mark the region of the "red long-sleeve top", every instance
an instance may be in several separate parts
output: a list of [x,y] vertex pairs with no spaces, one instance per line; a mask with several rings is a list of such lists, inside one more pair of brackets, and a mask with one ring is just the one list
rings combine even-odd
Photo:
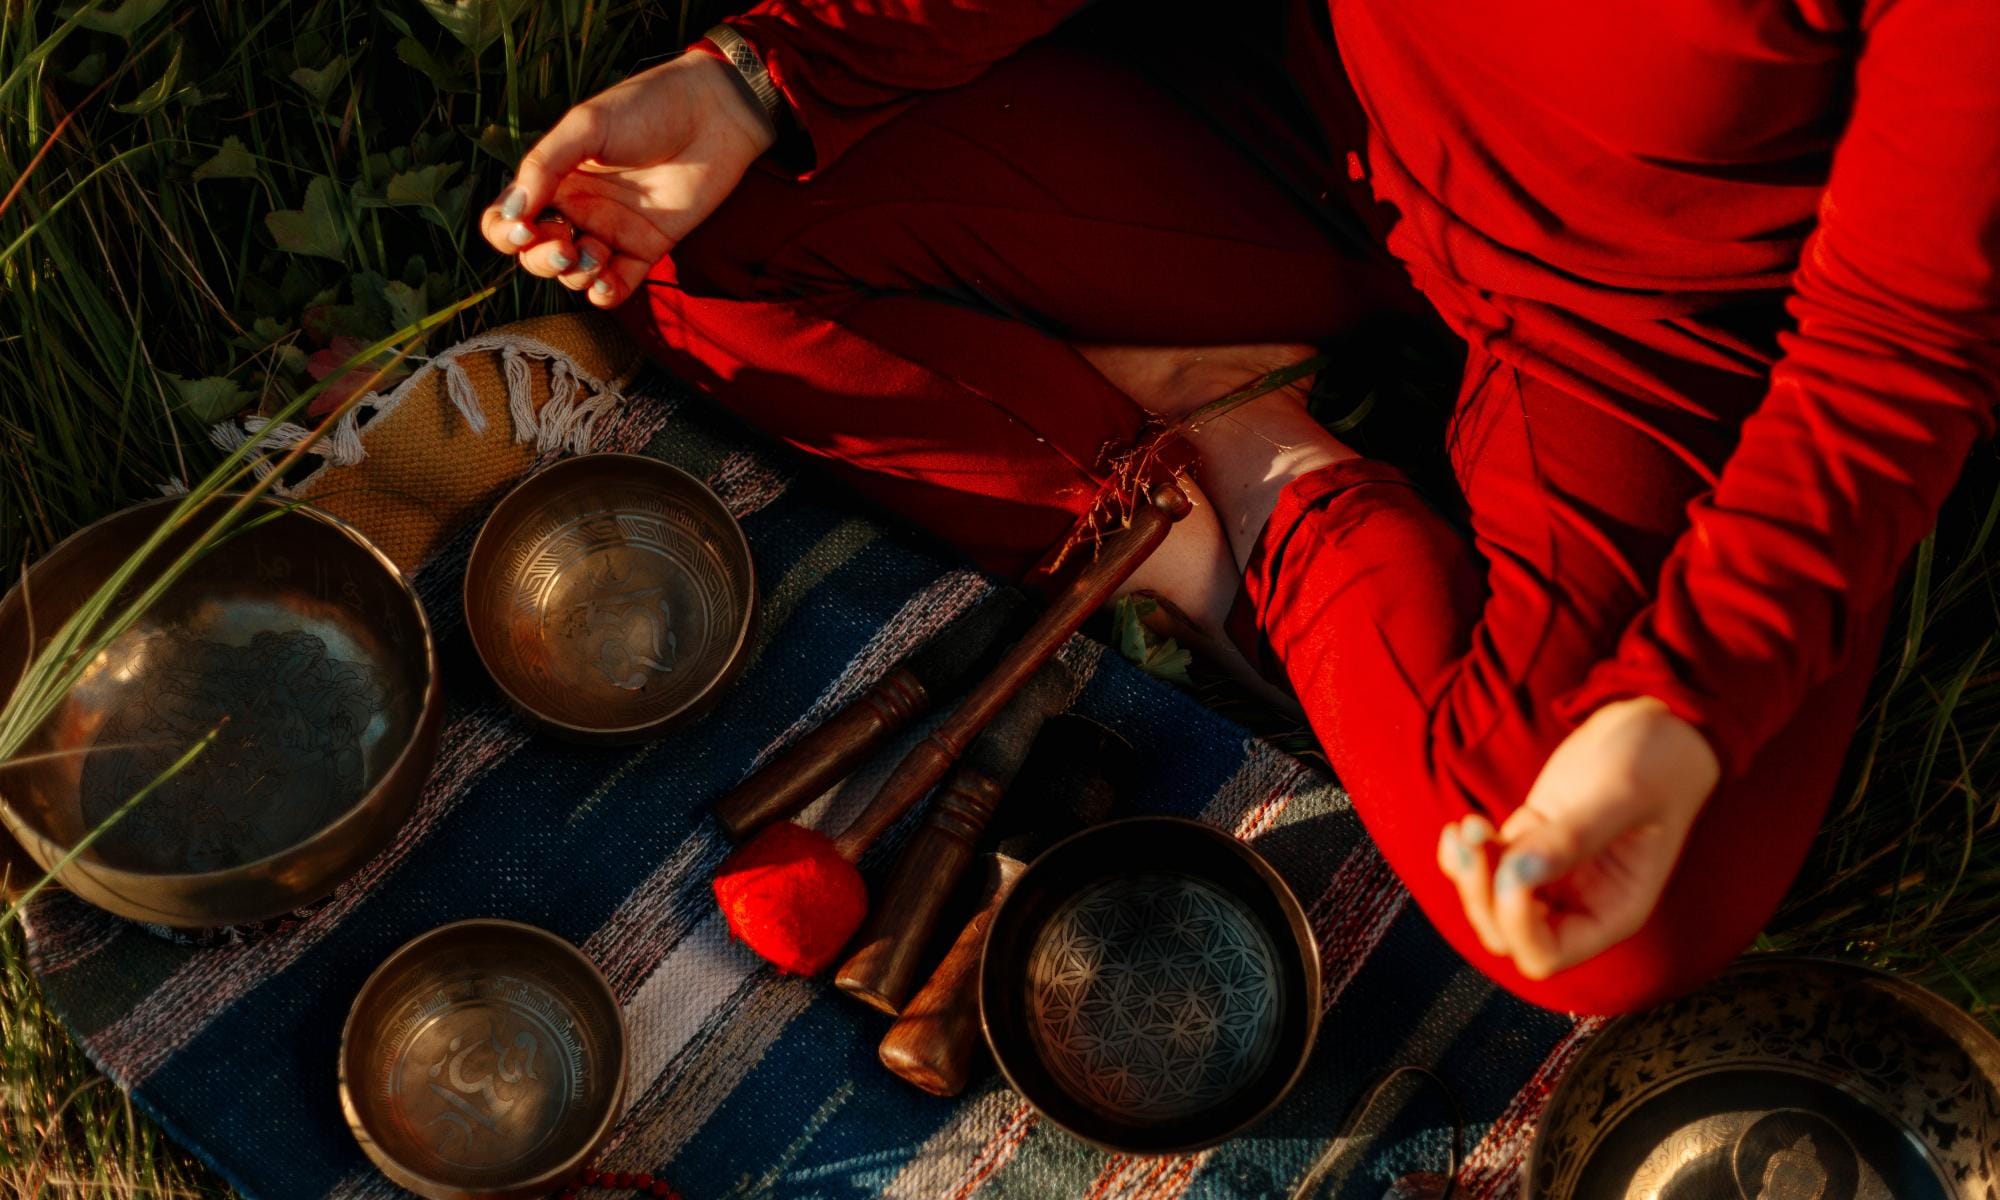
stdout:
[[[1766,395],[1662,571],[1656,598],[1563,706],[1579,716],[1609,699],[1652,694],[1704,729],[1728,767],[1740,767],[1848,651],[1858,618],[1883,600],[1908,552],[1929,528],[1976,441],[1993,432],[2000,365],[2000,0],[1685,0],[1637,7],[1578,0],[1471,6],[1450,0],[1331,0],[1334,37],[1368,125],[1356,150],[1376,197],[1396,212],[1387,243],[1458,332],[1523,365],[1618,390],[1621,337],[1727,355],[1727,336],[1703,327],[1708,314],[1785,303],[1791,319]],[[1069,0],[768,0],[733,23],[762,54],[823,166],[896,110],[912,91],[957,85],[1052,28],[1079,5]]]

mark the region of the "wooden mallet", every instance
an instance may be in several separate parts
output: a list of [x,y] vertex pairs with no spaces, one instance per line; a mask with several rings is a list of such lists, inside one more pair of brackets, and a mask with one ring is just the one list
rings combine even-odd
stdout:
[[848,958],[833,975],[836,987],[878,1010],[894,1015],[919,982],[922,959],[943,910],[970,862],[993,814],[1006,795],[1045,722],[1068,703],[1075,685],[1074,675],[1058,660],[1051,660],[972,744],[930,803],[922,822],[901,847],[894,869],[876,893],[868,918]]
[[1122,532],[1108,541],[1095,559],[1080,570],[1003,659],[938,726],[908,752],[873,799],[837,839],[788,821],[771,824],[735,851],[719,868],[712,891],[734,934],[782,971],[814,975],[832,963],[867,915],[867,888],[854,864],[877,839],[918,804],[1001,709],[1164,540],[1171,526],[1192,508],[1187,496],[1171,482],[1158,485]]
[[1033,611],[1029,600],[1016,589],[1003,586],[951,622],[889,670],[876,684],[739,783],[715,805],[712,813],[732,840],[741,841],[773,822],[792,817],[853,770],[907,725],[996,664],[1001,653],[1028,627]]
[[967,1084],[980,1040],[978,973],[987,928],[1028,863],[1048,844],[1112,817],[1137,776],[1138,756],[1128,741],[1110,729],[1080,716],[1062,715],[1048,721],[995,824],[997,848],[985,857],[986,871],[978,907],[923,987],[905,1005],[879,1046],[879,1058],[890,1071],[927,1092],[943,1096],[957,1095]]

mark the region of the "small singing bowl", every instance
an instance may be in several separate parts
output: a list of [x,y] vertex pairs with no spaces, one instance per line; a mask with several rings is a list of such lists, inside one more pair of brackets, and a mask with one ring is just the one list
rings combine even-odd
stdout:
[[1523,1176],[1528,1200],[1707,1200],[1711,1198],[1811,1197],[1817,1200],[1990,1200],[2000,1193],[2000,1040],[1970,1015],[1914,983],[1856,965],[1809,958],[1752,955],[1695,992],[1608,1024],[1587,1042],[1540,1116]]
[[477,537],[465,575],[465,616],[475,647],[494,681],[516,709],[551,733],[586,742],[625,743],[652,737],[701,713],[720,696],[748,654],[757,601],[754,566],[743,529],[717,496],[696,477],[653,458],[606,453],[563,460],[531,476],[500,501]]
[[[83,899],[126,918],[183,928],[245,924],[285,913],[324,896],[388,843],[411,809],[432,764],[442,709],[436,654],[421,602],[401,572],[353,528],[323,512],[266,497],[238,530],[204,555],[94,660],[0,775],[0,821],[43,870],[52,870],[88,832],[112,822],[57,878]],[[0,605],[0,691],[11,691],[31,660],[30,634],[43,645],[168,517],[179,500],[169,498],[123,510],[78,532],[42,558]],[[142,566],[117,599],[119,608],[135,598],[238,497],[227,495],[194,512]],[[215,741],[128,810],[127,803],[218,726]]]
[[1319,1022],[1320,969],[1317,948],[1302,907],[1278,873],[1243,841],[1199,822],[1167,817],[1137,817],[1096,826],[1056,843],[1030,865],[992,921],[980,964],[980,1013],[987,1040],[1006,1080],[1047,1118],[1085,1141],[1125,1154],[1183,1153],[1219,1143],[1262,1118],[1288,1093],[1307,1063]]
[[513,921],[482,919],[446,924],[403,945],[370,975],[353,1002],[341,1036],[338,1089],[348,1126],[369,1158],[394,1182],[432,1200],[535,1196],[555,1189],[589,1164],[619,1114],[626,1084],[625,1032],[620,1008],[604,976],[576,947],[552,933]]

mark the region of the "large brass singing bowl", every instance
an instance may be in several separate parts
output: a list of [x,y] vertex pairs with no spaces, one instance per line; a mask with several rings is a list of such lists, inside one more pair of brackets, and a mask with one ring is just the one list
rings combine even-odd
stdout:
[[2000,1195],[2000,1041],[1966,1013],[1912,983],[1857,966],[1822,960],[1757,956],[1743,960],[1701,989],[1647,1012],[1615,1020],[1588,1042],[1543,1112],[1523,1176],[1527,1200],[1993,1200]]
[[603,743],[632,742],[659,734],[710,707],[740,668],[748,652],[756,605],[756,574],[742,528],[718,497],[696,477],[655,459],[607,452],[560,461],[525,480],[498,504],[479,534],[465,572],[465,620],[480,658],[513,707],[549,731],[574,740]]
[[486,1200],[543,1195],[575,1177],[607,1137],[622,1105],[626,1075],[624,1019],[613,992],[597,968],[571,944],[548,931],[509,921],[480,918],[446,925],[416,938],[391,955],[362,986],[344,1026],[338,1063],[342,1111],[365,1153],[391,1180],[432,1200]]
[[1130,1154],[1186,1153],[1219,1143],[1261,1119],[1288,1094],[1307,1064],[1319,1020],[1320,963],[1310,924],[1288,884],[1253,848],[1223,831],[1182,818],[1145,816],[1097,825],[1056,844],[1030,864],[995,914],[983,949],[979,990],[981,1023],[1002,1075],[1045,1117],[1074,1135],[1107,1149]]
[[[325,896],[392,838],[414,804],[433,759],[442,704],[431,632],[417,596],[397,568],[351,527],[321,512],[264,498],[256,520],[208,552],[96,660],[19,753],[24,762],[0,769],[0,821],[42,869],[48,869],[218,724],[215,744],[116,821],[58,876],[62,884],[92,904],[132,919],[188,929],[246,923],[278,915]],[[0,605],[0,678],[11,692],[31,659],[30,634],[44,642],[166,518],[175,499],[140,504],[80,530],[35,565]],[[174,534],[138,574],[119,602],[137,595],[196,535],[189,527]],[[194,522],[218,517],[231,497],[211,502]]]

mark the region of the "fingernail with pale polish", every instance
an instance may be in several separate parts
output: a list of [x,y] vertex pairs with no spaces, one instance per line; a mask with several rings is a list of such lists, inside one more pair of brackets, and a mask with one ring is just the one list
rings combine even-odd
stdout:
[[608,281],[600,279],[592,285],[591,291],[596,294],[607,297],[611,294],[612,290],[611,286]]
[[1455,823],[1445,827],[1442,834],[1444,852],[1455,869],[1462,872],[1471,865],[1471,857],[1464,844],[1459,828]]
[[1459,823],[1457,827],[1467,848],[1477,848],[1485,845],[1493,835],[1492,826],[1483,820],[1475,820],[1469,818]]
[[507,220],[517,220],[522,216],[525,208],[526,196],[524,189],[510,186],[503,194],[500,207],[501,215]]
[[1509,892],[1519,888],[1536,886],[1546,881],[1550,872],[1549,862],[1542,856],[1534,853],[1520,853],[1506,857],[1500,864],[1496,880],[1496,892]]
[[551,256],[552,264],[557,271],[567,271],[573,264],[573,260],[568,255],[558,252]]
[[590,252],[586,249],[581,252],[581,259],[578,265],[580,271],[586,274],[596,270],[602,263]]
[[524,224],[514,226],[508,235],[508,241],[515,246],[524,246],[533,240],[534,233]]

